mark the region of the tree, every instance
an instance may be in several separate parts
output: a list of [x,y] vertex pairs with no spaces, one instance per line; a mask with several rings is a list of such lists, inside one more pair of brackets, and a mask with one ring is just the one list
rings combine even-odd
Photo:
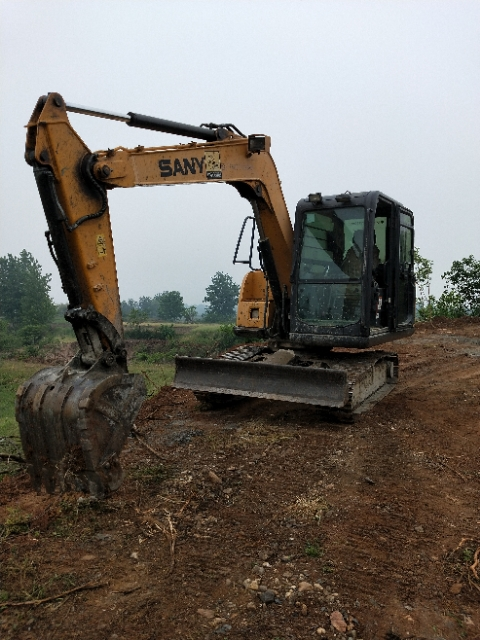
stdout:
[[[18,258],[9,254],[5,257],[0,258],[0,314],[14,329],[25,328],[25,335],[29,336],[28,340],[35,342],[45,333],[45,328],[52,322],[55,315],[55,306],[50,296],[50,286],[51,274],[42,275],[42,268],[38,261],[27,251],[23,250]],[[29,327],[28,332],[25,327]]]
[[453,293],[457,298],[461,300],[468,314],[480,316],[480,261],[475,259],[473,255],[470,256],[459,261],[454,261],[450,270],[444,273],[442,277],[446,282],[446,289],[448,293]]
[[158,300],[158,305],[157,310],[158,316],[161,320],[170,321],[174,321],[178,320],[184,316],[185,306],[180,292],[176,291],[165,291],[161,294],[155,296]]
[[238,301],[238,297],[240,286],[234,283],[230,275],[218,272],[211,278],[211,283],[206,289],[206,295],[203,301],[209,304],[205,314],[205,320],[213,322],[227,322],[234,319],[236,306]]
[[184,310],[184,317],[185,323],[190,324],[194,324],[198,314],[197,310],[194,304],[193,306],[185,307]]
[[416,246],[414,250],[415,273],[417,292],[417,298],[421,304],[426,304],[430,295],[430,289],[433,265],[433,261],[425,258],[420,255],[419,249]]

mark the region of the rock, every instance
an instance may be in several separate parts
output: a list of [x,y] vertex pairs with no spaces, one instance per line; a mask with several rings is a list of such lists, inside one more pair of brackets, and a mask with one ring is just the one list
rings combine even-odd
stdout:
[[259,587],[258,582],[257,580],[252,580],[250,583],[249,587],[248,587],[250,590],[257,591]]
[[232,626],[228,624],[223,624],[223,625],[216,629],[215,629],[214,633],[219,634],[225,634],[229,633],[230,630],[231,632]]
[[263,592],[267,591],[268,587],[266,585],[260,584],[258,590],[262,592]]
[[415,525],[414,530],[419,533],[424,533],[424,529],[423,526],[419,525],[420,526],[416,526]]
[[137,560],[139,559],[139,555],[138,552],[133,552],[130,554],[130,558],[135,559],[133,560]]
[[209,480],[215,484],[219,485],[222,484],[222,480],[220,478],[213,470],[209,470],[208,472],[208,476]]
[[449,591],[451,592],[449,593],[456,595],[461,593],[463,587],[463,583],[454,583],[451,587]]
[[308,609],[306,604],[304,602],[301,606],[301,615],[305,617],[306,616],[308,615]]
[[283,557],[282,555],[281,561],[286,563],[291,561],[291,556],[284,555]]
[[316,630],[316,634],[320,636],[324,636],[326,633],[326,629],[322,627],[318,627]]
[[323,586],[317,583],[317,582],[313,584],[314,588],[315,589],[321,591],[323,591]]
[[345,633],[347,630],[347,624],[341,612],[337,610],[330,614],[330,620],[332,625],[336,630],[342,632],[340,633]]
[[96,559],[97,556],[96,556],[92,554],[86,554],[79,559],[84,562],[88,562]]
[[298,588],[298,592],[301,593],[314,590],[313,589],[313,585],[312,584],[305,581],[301,581],[303,582],[300,582]]
[[268,604],[273,603],[275,600],[276,595],[274,591],[269,589],[267,589],[267,590],[258,594],[260,599],[263,603]]
[[208,609],[198,609],[197,612],[199,615],[207,619],[211,620],[215,617],[215,613],[214,610]]
[[293,576],[293,572],[287,571],[282,574],[284,578],[289,579]]
[[249,589],[252,581],[250,578],[248,578],[244,580],[243,583],[242,583],[245,589]]
[[224,624],[226,621],[226,619],[225,618],[215,617],[210,623],[212,627],[217,627],[220,625]]
[[257,565],[255,565],[252,570],[252,574],[253,573],[260,576],[264,574],[265,573],[265,569],[264,568]]
[[232,584],[232,580],[230,578],[226,578],[225,582],[226,586],[230,586]]
[[254,602],[248,602],[246,606],[247,609],[252,610],[256,609],[256,606]]

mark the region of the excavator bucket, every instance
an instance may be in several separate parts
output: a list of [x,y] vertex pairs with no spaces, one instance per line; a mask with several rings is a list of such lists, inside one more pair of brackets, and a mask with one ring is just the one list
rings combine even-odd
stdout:
[[255,357],[246,360],[227,354],[217,359],[176,357],[176,370],[173,386],[191,390],[200,395],[206,394],[253,397],[274,400],[309,404],[335,411],[344,416],[353,415],[360,412],[389,392],[398,378],[398,362],[396,354],[382,352],[344,353],[335,352],[326,356],[308,359],[306,355],[298,356],[291,350],[281,350],[269,355],[257,350]]
[[96,497],[103,497],[119,487],[124,477],[118,457],[132,426],[141,404],[146,394],[145,384],[142,376],[125,373],[117,364],[109,368],[100,361],[87,370],[82,369],[77,356],[65,366],[43,369],[22,385],[17,392],[16,417],[19,424],[23,448],[34,487],[39,490],[43,484],[49,493],[62,492],[70,490],[82,491]]

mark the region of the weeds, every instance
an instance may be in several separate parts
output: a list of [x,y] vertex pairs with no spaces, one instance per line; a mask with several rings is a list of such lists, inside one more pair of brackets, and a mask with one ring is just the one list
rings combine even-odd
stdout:
[[169,472],[162,463],[157,464],[139,464],[131,473],[131,477],[135,480],[149,486],[160,484],[169,477]]
[[312,542],[307,542],[304,549],[304,553],[309,557],[314,558],[318,558],[323,556],[325,552],[317,541]]
[[5,538],[14,535],[19,535],[29,531],[32,518],[31,514],[29,514],[15,507],[7,507],[7,516],[4,522],[0,527],[0,536]]

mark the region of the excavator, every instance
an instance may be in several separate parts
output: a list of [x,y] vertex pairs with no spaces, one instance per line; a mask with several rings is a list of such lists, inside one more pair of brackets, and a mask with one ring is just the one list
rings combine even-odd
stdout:
[[[270,153],[271,141],[267,135],[244,135],[232,124],[205,124],[193,126],[134,113],[119,114],[67,103],[59,93],[51,93],[39,99],[27,126],[25,160],[32,167],[48,224],[47,241],[69,303],[65,318],[72,325],[80,350],[68,364],[41,370],[21,386],[17,394],[16,414],[32,483],[38,490],[43,486],[49,493],[77,490],[102,498],[119,487],[124,476],[118,459],[146,393],[143,376],[128,373],[122,316],[107,195],[112,188],[220,182],[233,186],[252,205],[250,259],[240,261],[235,251],[235,261],[250,264],[240,289],[235,334],[245,337],[245,344],[215,358],[176,357],[175,386],[215,400],[242,396],[308,404],[349,417],[369,407],[391,390],[399,375],[397,354],[374,349],[377,345],[410,335],[414,329],[415,290],[413,257],[414,237],[413,213],[399,202],[378,191],[324,195],[314,191],[298,202],[292,228],[275,163]],[[189,143],[155,147],[115,148],[92,153],[69,123],[68,111],[123,122],[130,126],[189,137]],[[253,232],[256,228],[261,269],[252,268]]]

